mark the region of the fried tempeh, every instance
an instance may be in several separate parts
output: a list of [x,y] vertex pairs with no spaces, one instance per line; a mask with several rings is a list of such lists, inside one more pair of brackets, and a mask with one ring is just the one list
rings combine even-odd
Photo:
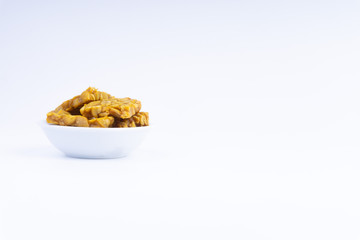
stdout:
[[49,112],[47,115],[47,122],[53,124],[64,126],[68,126],[85,127],[89,127],[88,119],[85,117],[78,115],[72,115],[69,113],[63,110],[60,110],[56,112],[55,111]]
[[47,115],[47,122],[53,124],[65,126],[86,127],[93,127],[106,128],[111,127],[114,122],[114,118],[110,116],[109,117],[97,118],[92,119],[88,120],[87,118],[80,115],[73,115],[63,110],[61,110],[57,112],[49,112]]
[[80,110],[80,113],[84,116],[88,118],[96,117],[95,118],[108,116],[112,116],[117,118],[121,118],[123,119],[132,117],[135,114],[140,111],[141,107],[141,102],[135,99],[127,98],[113,98],[106,100],[94,101],[84,105]]
[[114,124],[113,127],[123,128],[134,127],[149,126],[149,116],[148,112],[138,112],[130,118],[126,119],[117,119]]
[[127,98],[116,98],[107,93],[99,91],[96,88],[90,87],[79,95],[72,98],[64,102],[54,110],[47,114],[47,123],[65,126],[88,127],[106,128],[111,127],[132,127],[149,126],[149,116],[147,112],[139,112],[141,108],[141,102],[135,99]]
[[106,117],[90,119],[88,122],[90,127],[107,128],[112,126],[114,122],[114,118],[110,116],[108,116]]
[[79,95],[72,98],[64,102],[53,111],[57,112],[63,110],[69,112],[78,112],[79,110],[83,105],[88,103],[92,101],[95,101],[109,99],[115,98],[110,95],[110,94],[104,92],[98,91],[96,88],[90,87],[87,89]]

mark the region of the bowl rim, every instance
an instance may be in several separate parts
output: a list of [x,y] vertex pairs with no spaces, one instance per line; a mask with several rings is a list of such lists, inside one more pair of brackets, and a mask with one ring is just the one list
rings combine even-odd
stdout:
[[132,127],[130,128],[103,128],[87,127],[83,127],[67,126],[63,126],[54,124],[50,124],[45,121],[47,120],[40,120],[42,121],[38,121],[38,125],[39,125],[44,128],[54,128],[71,130],[76,129],[82,131],[87,131],[85,130],[94,131],[131,131],[138,130],[136,131],[147,129],[151,127],[151,126]]

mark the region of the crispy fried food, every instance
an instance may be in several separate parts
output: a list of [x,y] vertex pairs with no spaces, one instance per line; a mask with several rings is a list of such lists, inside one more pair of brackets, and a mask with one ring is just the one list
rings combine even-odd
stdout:
[[88,118],[96,117],[94,118],[109,116],[109,115],[114,117],[123,119],[132,117],[135,114],[140,111],[141,107],[141,102],[135,99],[127,98],[114,98],[106,100],[94,101],[84,105],[80,110],[80,113],[84,116]]
[[123,128],[134,127],[148,126],[149,124],[149,116],[148,112],[138,112],[130,118],[126,119],[117,119],[114,124],[113,127]]
[[47,115],[47,121],[48,123],[60,125],[65,126],[87,127],[89,127],[88,119],[85,117],[78,115],[71,115],[70,113],[63,110],[60,110],[56,112],[55,111],[49,112]]
[[136,125],[137,126],[149,126],[149,113],[147,112],[140,112],[131,117],[133,118]]
[[96,88],[90,87],[79,95],[72,98],[64,102],[54,110],[47,114],[47,123],[65,126],[88,127],[100,128],[119,127],[123,128],[128,127],[132,127],[149,126],[149,116],[147,112],[139,112],[141,108],[141,103],[139,100],[128,98],[116,98],[107,93],[99,91]]
[[110,95],[110,94],[104,92],[98,91],[96,88],[90,87],[87,89],[79,95],[74,97],[71,99],[64,102],[53,111],[57,112],[61,110],[62,110],[73,113],[78,113],[80,108],[85,104],[91,102],[91,101],[95,101],[115,98]]
[[61,110],[57,112],[49,112],[47,115],[47,122],[53,124],[65,126],[86,127],[95,127],[106,128],[111,127],[114,122],[114,118],[110,116],[111,117],[96,118],[89,120],[87,118],[80,115],[71,115],[70,113],[63,110]]
[[88,122],[90,127],[107,128],[112,126],[114,122],[114,118],[110,116],[108,116],[106,117],[90,119]]

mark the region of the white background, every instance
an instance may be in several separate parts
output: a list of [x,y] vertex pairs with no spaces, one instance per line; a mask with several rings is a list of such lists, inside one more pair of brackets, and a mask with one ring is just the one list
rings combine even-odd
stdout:
[[[45,239],[285,239],[360,239],[360,123],[359,67],[360,59],[360,5],[357,1],[81,1],[0,1],[0,98],[1,102],[0,147],[0,240]],[[150,112],[152,130],[140,148],[127,158],[108,160],[84,160],[67,158],[50,144],[36,123],[64,100],[78,94],[90,85],[119,97],[132,97],[142,100],[144,111]]]

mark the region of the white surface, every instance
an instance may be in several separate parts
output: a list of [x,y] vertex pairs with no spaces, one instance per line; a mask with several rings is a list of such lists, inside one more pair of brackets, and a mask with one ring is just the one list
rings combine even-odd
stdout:
[[50,142],[59,150],[69,157],[101,159],[112,158],[118,158],[127,156],[132,152],[140,145],[147,133],[150,127],[124,128],[91,128],[59,126],[49,124],[45,121],[41,121],[40,125]]
[[[37,239],[243,239],[306,240],[331,239],[360,239],[360,161],[360,114],[359,103],[360,9],[357,1],[231,1],[56,1],[2,1],[0,13],[0,70],[2,110],[0,144],[0,240]],[[132,97],[142,100],[144,110],[150,112],[151,121],[157,125],[131,157],[115,160],[80,160],[66,158],[49,143],[36,122],[62,101],[86,89],[90,85],[117,96]]]

